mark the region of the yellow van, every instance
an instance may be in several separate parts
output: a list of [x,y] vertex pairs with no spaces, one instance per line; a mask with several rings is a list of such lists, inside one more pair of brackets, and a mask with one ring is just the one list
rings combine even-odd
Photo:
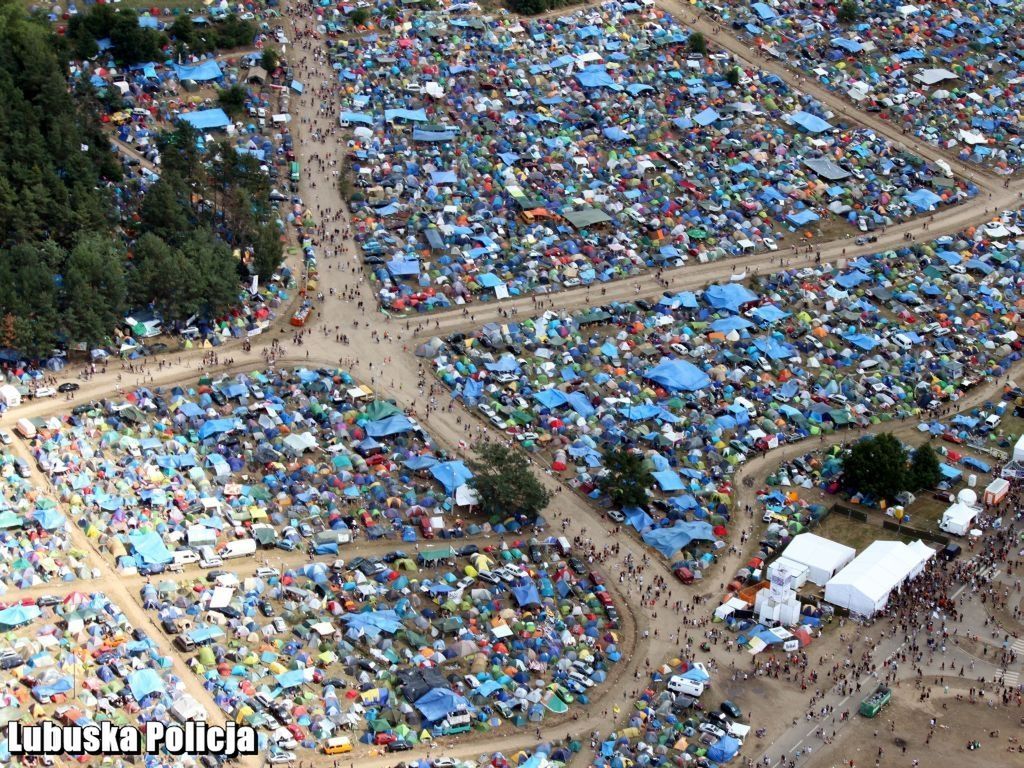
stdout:
[[336,755],[351,752],[353,748],[349,737],[341,736],[331,738],[327,740],[323,747],[324,754],[329,755]]

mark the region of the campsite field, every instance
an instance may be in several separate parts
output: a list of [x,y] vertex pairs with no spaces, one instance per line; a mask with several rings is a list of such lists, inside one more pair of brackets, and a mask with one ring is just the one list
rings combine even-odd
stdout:
[[[1018,745],[1008,741],[1012,737],[1020,737],[1020,710],[1005,708],[991,708],[983,701],[974,704],[956,700],[954,695],[932,698],[921,704],[914,688],[895,690],[892,706],[873,720],[853,715],[854,720],[843,728],[833,743],[815,751],[803,764],[809,768],[828,768],[839,765],[868,766],[874,764],[880,747],[884,750],[880,765],[910,766],[915,759],[922,765],[943,766],[984,764],[993,768],[1020,766],[1024,759],[1016,750]],[[981,741],[981,749],[973,751],[966,750],[967,741],[973,739]],[[929,720],[936,717],[936,727],[929,743],[925,743],[929,730]],[[935,686],[933,690],[941,695],[941,687]],[[996,738],[989,735],[996,730],[999,734]]]

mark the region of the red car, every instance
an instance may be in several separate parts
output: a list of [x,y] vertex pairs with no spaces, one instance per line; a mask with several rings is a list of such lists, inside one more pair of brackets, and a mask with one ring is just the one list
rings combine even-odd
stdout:
[[397,740],[397,736],[395,734],[387,732],[376,733],[374,737],[374,745],[387,745]]
[[956,434],[952,432],[947,432],[942,433],[941,439],[947,442],[953,443],[958,445],[963,443],[962,438]]

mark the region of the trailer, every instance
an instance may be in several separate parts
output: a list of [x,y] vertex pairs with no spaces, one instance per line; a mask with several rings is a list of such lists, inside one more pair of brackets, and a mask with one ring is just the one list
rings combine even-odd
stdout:
[[869,718],[873,718],[891,701],[891,689],[883,685],[879,685],[874,692],[862,700],[859,709],[859,713],[863,716]]

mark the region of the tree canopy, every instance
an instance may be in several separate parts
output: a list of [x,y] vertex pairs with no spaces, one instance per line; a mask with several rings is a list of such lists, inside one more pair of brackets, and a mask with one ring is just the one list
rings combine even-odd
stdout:
[[478,450],[478,458],[470,461],[469,466],[475,476],[468,483],[479,494],[481,507],[486,514],[500,518],[513,518],[525,522],[534,520],[550,501],[551,495],[541,484],[531,471],[527,458],[521,453],[498,443],[485,443]]
[[924,443],[915,450],[911,459],[908,478],[910,489],[914,491],[934,488],[941,481],[940,463],[935,451],[929,443]]
[[[63,60],[96,55],[95,39],[108,36],[114,46],[111,54],[120,64],[162,59],[163,35],[138,26],[138,14],[98,4],[70,19],[66,36],[58,38],[44,21],[27,16],[21,3],[0,0],[0,344],[32,357],[44,356],[57,346],[104,344],[129,310],[152,303],[168,321],[221,314],[239,300],[240,278],[249,270],[269,279],[281,262],[283,252],[271,202],[269,181],[254,158],[240,155],[227,145],[213,144],[200,154],[195,131],[185,124],[158,138],[163,160],[160,179],[142,193],[145,185],[134,177],[125,179],[100,120],[101,108],[119,96],[99,96],[86,77],[68,82]],[[238,44],[251,42],[253,25],[229,17],[216,28]],[[234,106],[243,94],[229,87],[225,101]],[[187,37],[188,24],[173,25]],[[117,185],[122,209],[114,205]]]
[[648,489],[652,486],[654,479],[645,464],[644,457],[640,454],[625,448],[615,448],[605,452],[601,460],[607,472],[599,478],[598,484],[602,492],[608,496],[616,507],[641,506],[647,502]]
[[861,440],[854,444],[843,459],[844,482],[849,488],[881,500],[892,500],[900,493],[907,490],[909,477],[906,452],[899,440],[889,433],[882,434]]

